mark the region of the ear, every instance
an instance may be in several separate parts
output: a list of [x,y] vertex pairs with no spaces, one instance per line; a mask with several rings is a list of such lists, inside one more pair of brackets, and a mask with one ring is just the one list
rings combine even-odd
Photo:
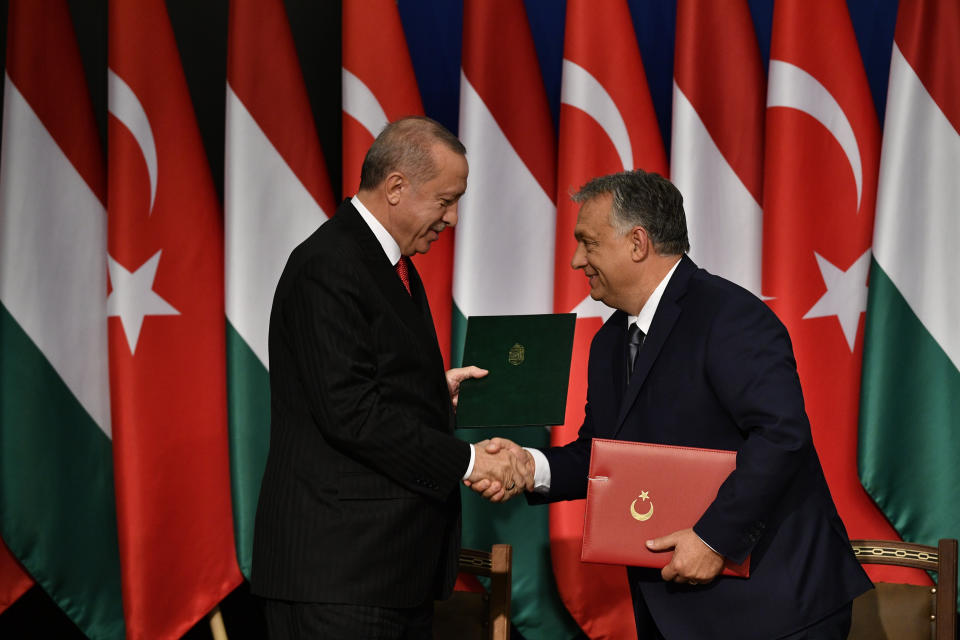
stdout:
[[631,244],[631,256],[634,262],[639,262],[644,260],[650,252],[652,247],[648,233],[642,226],[635,226],[628,234]]
[[385,198],[390,205],[394,206],[398,204],[402,193],[407,184],[406,180],[402,174],[398,172],[392,172],[385,179],[383,185],[384,194]]

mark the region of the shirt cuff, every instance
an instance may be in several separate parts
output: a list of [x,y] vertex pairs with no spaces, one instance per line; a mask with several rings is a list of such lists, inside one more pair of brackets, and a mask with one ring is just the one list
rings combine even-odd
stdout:
[[724,555],[722,554],[715,549],[701,537],[695,532],[694,532],[701,541],[705,545],[715,553],[722,556]]
[[549,493],[551,481],[551,472],[548,460],[544,454],[539,449],[524,447],[524,449],[530,453],[533,458],[535,463],[534,482],[533,492],[541,494],[545,494]]
[[468,480],[472,473],[474,467],[476,454],[475,445],[471,444],[470,447],[470,459],[465,473],[462,480]]

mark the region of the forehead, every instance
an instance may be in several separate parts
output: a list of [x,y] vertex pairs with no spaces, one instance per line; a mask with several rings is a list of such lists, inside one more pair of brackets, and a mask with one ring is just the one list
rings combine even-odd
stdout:
[[434,164],[439,172],[427,183],[441,190],[447,189],[462,190],[465,185],[469,169],[466,157],[450,149],[444,144],[436,143],[431,150]]
[[611,215],[613,199],[612,194],[603,194],[588,200],[581,205],[578,215],[575,230],[575,235],[597,235],[607,229],[612,229],[611,220]]

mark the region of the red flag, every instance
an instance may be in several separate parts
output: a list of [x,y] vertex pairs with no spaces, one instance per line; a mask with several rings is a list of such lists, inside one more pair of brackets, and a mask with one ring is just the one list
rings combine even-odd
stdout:
[[865,309],[880,148],[880,129],[846,5],[830,1],[787,0],[776,3],[773,25],[766,120],[764,213],[763,290],[771,307],[790,330],[814,440],[833,496],[851,538],[898,539],[897,535],[864,491],[857,476],[856,448],[859,388],[863,341],[863,313]]
[[0,538],[0,614],[11,605],[33,585],[33,581],[16,559],[12,555]]
[[[571,270],[570,261],[576,246],[573,234],[578,208],[569,195],[595,176],[637,168],[668,175],[666,159],[629,11],[626,2],[591,3],[587,0],[569,0],[567,8],[559,136],[554,310],[559,313],[578,312],[565,424],[552,430],[551,444],[564,445],[574,439],[583,420],[587,386],[587,363],[591,339],[612,310],[589,297],[589,286],[582,273]],[[581,563],[580,558],[584,501],[556,503],[550,506],[551,555],[558,587],[567,608],[590,638],[636,638],[632,603],[624,568]]]
[[[343,166],[343,197],[349,197],[356,193],[359,184],[362,161],[375,137],[386,124],[404,116],[425,114],[395,0],[346,0],[343,4]],[[453,232],[448,229],[432,244],[429,253],[415,256],[414,262],[424,283],[445,365],[450,366],[451,305],[453,262]]]
[[109,4],[108,245],[111,290],[108,300],[109,331],[115,470],[123,597],[129,638],[178,638],[242,581],[235,559],[231,516],[226,414],[223,235],[218,205],[165,5],[161,0],[134,2],[115,0]]

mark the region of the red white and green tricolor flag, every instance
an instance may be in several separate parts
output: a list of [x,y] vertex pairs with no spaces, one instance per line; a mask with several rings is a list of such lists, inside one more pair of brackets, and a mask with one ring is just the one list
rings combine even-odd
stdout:
[[960,4],[935,0],[900,2],[890,71],[868,303],[860,413],[859,470],[863,484],[904,539],[934,545],[940,537],[960,538],[960,511],[955,507],[960,485],[960,293],[956,246],[960,233],[960,179]]
[[[454,363],[459,362],[466,317],[477,315],[552,313],[555,223],[556,146],[552,121],[525,9],[519,0],[467,0],[464,4],[464,23],[459,128],[470,166],[469,187],[460,204],[454,259]],[[526,638],[556,640],[575,636],[579,631],[563,607],[553,585],[548,548],[548,510],[530,508],[518,500],[502,505],[489,504],[464,489],[464,546],[483,548],[494,542],[508,542],[514,546],[513,600],[512,621]],[[519,440],[520,444],[542,447],[549,443],[546,430],[528,430]],[[494,433],[472,430],[462,436],[473,441]]]
[[733,281],[759,296],[761,280],[763,156],[764,71],[747,0],[703,3],[698,0],[678,0],[674,71],[671,164],[671,178],[683,195],[691,248],[690,256],[699,266]]
[[[115,512],[107,358],[105,181],[103,156],[74,32],[65,1],[38,2],[15,0],[9,4],[0,188],[0,528],[5,543],[39,584],[88,637],[95,638],[124,638]],[[1,568],[5,584],[15,570],[8,560]]]
[[274,290],[290,252],[333,213],[334,202],[283,0],[233,0],[230,6],[227,81],[225,173],[225,234],[227,353],[232,494],[237,556],[242,572],[249,578],[255,514],[269,444],[270,406],[268,347],[268,326]]
[[127,634],[129,638],[179,638],[242,580],[235,555],[231,508],[226,405],[223,233],[218,203],[165,6],[162,0],[110,0],[108,18],[109,58],[108,85],[108,255],[110,290],[107,304],[118,528]]
[[[551,444],[558,446],[574,440],[583,421],[587,387],[587,364],[591,339],[613,310],[589,297],[590,288],[582,272],[573,270],[570,263],[576,244],[573,233],[579,208],[569,196],[594,176],[640,168],[667,176],[667,162],[628,5],[622,0],[598,3],[587,0],[568,0],[566,17],[559,126],[554,311],[558,313],[578,313],[564,425],[551,429]],[[556,583],[566,608],[590,638],[636,639],[632,602],[624,568],[587,564],[579,561],[585,504],[583,500],[550,504],[550,548]]]

